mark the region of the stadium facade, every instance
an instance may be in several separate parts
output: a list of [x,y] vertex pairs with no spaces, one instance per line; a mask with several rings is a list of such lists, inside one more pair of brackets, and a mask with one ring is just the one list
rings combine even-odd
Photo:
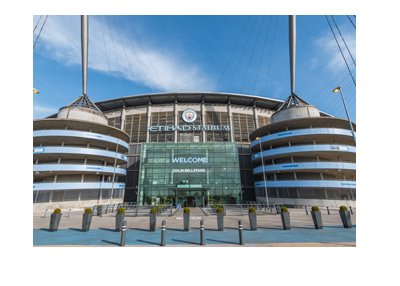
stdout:
[[[298,120],[289,124],[271,122],[271,118],[278,115],[277,111],[282,107],[283,101],[263,97],[228,93],[161,93],[130,96],[99,102],[85,108],[77,106],[80,99],[49,118],[34,121],[34,201],[37,206],[80,206],[120,202],[136,202],[140,204],[166,204],[194,206],[201,206],[217,202],[234,204],[249,201],[265,202],[269,196],[269,203],[290,204],[306,204],[312,202],[301,198],[318,199],[318,205],[340,205],[343,200],[355,202],[355,187],[351,187],[351,191],[341,185],[337,193],[325,191],[333,188],[322,183],[342,175],[341,180],[355,186],[355,147],[351,151],[351,158],[343,157],[333,160],[341,151],[339,142],[351,147],[348,129],[344,120],[333,118],[316,110],[313,118]],[[291,168],[283,165],[287,160],[296,161],[298,156],[289,154],[298,151],[288,149],[284,155],[269,156],[266,150],[288,144],[301,145],[315,141],[329,147],[338,146],[339,150],[330,149],[329,155],[320,157],[318,151],[299,165]],[[302,185],[276,185],[279,181],[288,183],[288,177]],[[80,108],[80,115],[76,118],[71,117],[72,111]],[[319,160],[312,172],[307,164]],[[82,119],[82,109],[93,118]],[[260,161],[260,141],[265,163]],[[296,200],[292,199],[293,187],[296,191]],[[305,168],[310,175],[305,177]],[[266,175],[266,180],[260,179]]]

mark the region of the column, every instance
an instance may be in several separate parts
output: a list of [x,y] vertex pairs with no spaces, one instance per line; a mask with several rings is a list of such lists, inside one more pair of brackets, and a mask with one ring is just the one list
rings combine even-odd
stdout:
[[257,109],[255,103],[253,106],[253,116],[255,124],[255,129],[258,129],[259,128],[258,115]]
[[[174,126],[177,126],[179,122],[178,121],[178,112],[177,103],[177,99],[175,98],[174,106],[173,110],[174,114]],[[174,134],[174,141],[175,143],[178,142],[178,133],[177,129],[175,129]]]
[[[151,127],[150,126],[151,122],[151,103],[150,100],[147,106],[147,128]],[[150,134],[148,129],[146,131],[146,141],[147,143],[150,142]]]
[[[201,125],[205,125],[205,111],[204,104],[204,100],[202,97],[201,106]],[[203,128],[202,133],[202,142],[206,142],[206,132]]]
[[232,117],[231,104],[229,99],[228,103],[227,108],[229,120],[229,125],[230,123],[231,128],[230,132],[231,142],[234,142],[234,127],[232,118],[233,116]]
[[123,132],[125,129],[125,124],[126,110],[125,105],[124,103],[121,113],[121,128],[120,128]]

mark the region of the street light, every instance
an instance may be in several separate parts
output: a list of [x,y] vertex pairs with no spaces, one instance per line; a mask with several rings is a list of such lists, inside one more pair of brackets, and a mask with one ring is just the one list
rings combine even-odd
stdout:
[[269,207],[269,202],[268,198],[267,189],[265,185],[266,183],[264,168],[264,163],[263,156],[262,152],[263,152],[261,144],[261,139],[260,137],[256,137],[256,140],[260,141],[259,142],[260,152],[262,164],[262,170],[264,183],[264,187],[266,198],[268,209]]
[[354,132],[350,117],[348,112],[346,103],[345,102],[342,90],[340,86],[338,86],[331,91],[334,93],[338,93],[339,91],[343,102],[343,103],[347,117],[349,123],[353,138],[356,144],[355,132],[354,134]]

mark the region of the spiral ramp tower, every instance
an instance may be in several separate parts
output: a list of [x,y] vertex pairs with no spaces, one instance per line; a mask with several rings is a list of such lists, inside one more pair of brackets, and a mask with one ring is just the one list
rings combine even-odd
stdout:
[[[256,197],[257,201],[272,204],[295,206],[313,205],[337,207],[341,205],[356,206],[356,149],[354,139],[347,120],[329,117],[320,117],[315,107],[308,105],[301,106],[296,105],[279,111],[271,117],[272,123],[256,130],[250,135],[252,142],[250,147],[252,151],[253,173],[255,179]],[[356,126],[353,124],[354,131]]]
[[[289,23],[291,94],[271,117],[271,123],[256,130],[250,135],[252,155],[253,171],[257,201],[273,205],[302,206],[322,206],[337,207],[341,205],[356,206],[356,145],[355,138],[347,120],[326,116],[322,116],[319,110],[305,101],[295,93],[295,33],[296,29],[294,16],[290,16]],[[351,123],[354,130],[356,129],[355,123]]]
[[56,208],[69,208],[73,209],[105,204],[122,203],[124,195],[124,178],[126,174],[126,167],[129,136],[124,132],[116,128],[107,125],[107,120],[101,112],[90,100],[87,96],[83,95],[67,107],[61,108],[56,118],[35,120],[33,124],[33,194],[34,210],[40,210]]
[[56,208],[75,210],[98,205],[122,203],[124,195],[127,157],[129,137],[124,131],[108,125],[108,120],[99,108],[91,101],[86,92],[88,48],[88,21],[87,16],[82,16],[82,82],[83,94],[69,105],[60,109],[56,118],[48,118],[33,121],[33,210],[38,211]]

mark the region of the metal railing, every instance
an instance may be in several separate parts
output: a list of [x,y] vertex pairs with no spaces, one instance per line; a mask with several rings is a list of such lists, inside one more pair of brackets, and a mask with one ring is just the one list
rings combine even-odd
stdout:
[[173,205],[161,205],[157,206],[151,205],[145,205],[139,206],[135,203],[129,202],[124,203],[115,204],[101,205],[95,205],[93,208],[93,214],[101,216],[105,214],[112,214],[117,212],[118,208],[122,207],[125,208],[125,216],[148,216],[150,213],[150,209],[154,207],[158,207],[158,216],[173,216]]
[[[252,207],[256,208],[256,212],[260,215],[265,214],[273,214],[273,210],[270,205],[269,207],[267,204],[258,204],[254,202],[255,203],[245,204],[224,204],[222,205],[224,210],[224,215],[229,216],[229,215],[233,216],[238,215],[245,215],[248,213],[248,209]],[[206,206],[208,207],[202,208],[203,212],[208,213],[208,215],[216,215],[216,212],[217,208],[210,205]]]

